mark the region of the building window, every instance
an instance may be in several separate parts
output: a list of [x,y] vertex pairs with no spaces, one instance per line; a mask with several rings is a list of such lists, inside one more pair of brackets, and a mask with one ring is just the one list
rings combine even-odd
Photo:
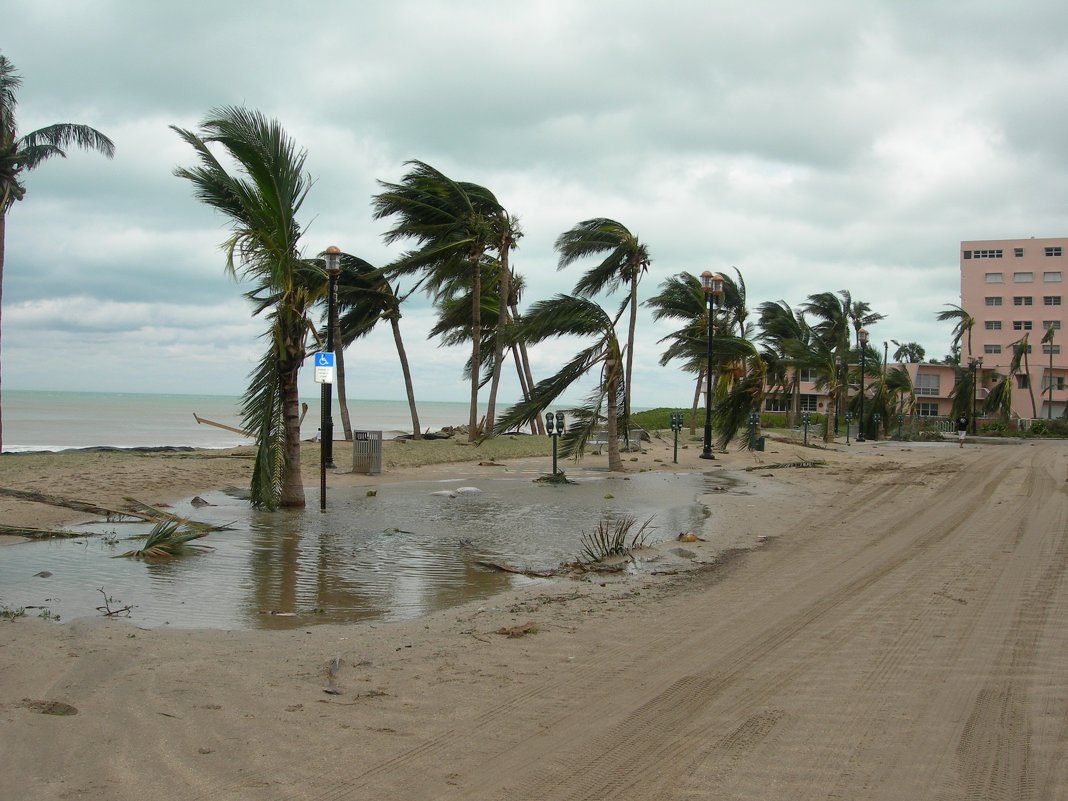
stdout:
[[1033,296],[1014,296],[1013,301],[1013,305],[1018,306],[1029,306],[1033,305]]
[[799,381],[812,383],[816,381],[816,370],[813,368],[801,368],[799,372]]
[[1062,352],[1059,344],[1043,343],[1042,350],[1043,354],[1050,355],[1058,355]]
[[1029,283],[1033,282],[1034,278],[1033,272],[1013,272],[1013,281],[1016,283]]
[[1054,246],[1050,247],[1045,247],[1044,251],[1046,257],[1060,257],[1062,254],[1062,250],[1061,246]]
[[1033,326],[1033,321],[1027,320],[1017,320],[1013,322],[1013,330],[1020,331],[1028,331],[1032,330]]
[[999,259],[1003,257],[1003,251],[1000,249],[988,249],[984,250],[963,251],[963,255],[964,259]]
[[1049,306],[1061,306],[1061,296],[1044,296],[1043,301],[1044,305]]
[[1003,273],[985,273],[985,282],[989,284],[999,283],[1003,283]]
[[1025,374],[1016,374],[1017,388],[1022,389],[1029,389],[1029,375]]
[[939,416],[939,407],[938,403],[926,402],[917,402],[916,407],[916,412],[917,416],[935,417]]
[[765,400],[765,410],[769,412],[785,412],[789,410],[790,406],[790,402],[788,397],[772,396],[768,396]]
[[1050,272],[1043,272],[1043,281],[1048,283],[1061,282],[1062,280],[1062,276],[1061,272],[1057,271]]
[[1003,299],[999,296],[987,296],[985,299],[985,305],[991,307],[998,306],[1002,306]]
[[1014,248],[1014,257],[1023,257],[1024,253],[1024,248],[1020,247],[1016,247],[1018,248]]
[[1044,330],[1050,329],[1051,327],[1055,330],[1061,330],[1061,320],[1045,320],[1042,324]]
[[815,412],[818,408],[818,397],[814,394],[802,394],[799,396],[800,402],[800,410],[804,411]]
[[918,396],[936,396],[940,395],[940,376],[936,373],[925,373],[921,372],[916,375],[916,380],[914,384],[914,393]]
[[[1063,391],[1065,387],[1065,380],[1064,376],[1054,376],[1052,379],[1053,388],[1059,391]],[[1050,389],[1051,377],[1047,375],[1043,378],[1042,385],[1042,391],[1046,392]]]
[[985,344],[984,347],[984,354],[1001,354],[1001,346],[994,344]]
[[1002,321],[985,321],[985,329],[992,331],[1002,330]]

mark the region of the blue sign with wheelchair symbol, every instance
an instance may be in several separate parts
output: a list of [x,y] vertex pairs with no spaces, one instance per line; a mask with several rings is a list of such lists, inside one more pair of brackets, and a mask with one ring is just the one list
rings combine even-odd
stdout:
[[332,368],[335,366],[334,357],[334,353],[330,352],[323,352],[315,354],[315,367]]

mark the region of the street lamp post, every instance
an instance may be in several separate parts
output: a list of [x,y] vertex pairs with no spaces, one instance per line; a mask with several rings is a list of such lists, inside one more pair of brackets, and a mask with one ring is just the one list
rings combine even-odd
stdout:
[[[320,475],[320,509],[326,509],[326,468],[335,469],[332,457],[333,430],[331,409],[332,403],[332,382],[324,381],[321,388]],[[332,356],[334,350],[333,333],[336,321],[336,295],[337,279],[340,272],[341,251],[335,246],[329,246],[324,253],[324,265],[328,280],[328,309],[326,349]]]
[[971,371],[973,396],[972,400],[971,419],[971,434],[974,436],[977,432],[977,393],[978,387],[977,383],[978,375],[978,370],[981,366],[983,361],[982,357],[974,357],[969,360],[969,367]]
[[565,431],[565,420],[563,412],[557,412],[554,414],[550,412],[545,415],[546,431],[552,440],[552,474],[554,477],[558,475],[557,462],[557,447],[558,439]]
[[680,430],[681,431],[683,423],[683,416],[681,412],[673,412],[670,416],[670,425],[674,435],[673,463],[677,464],[678,440]]
[[858,339],[860,350],[860,385],[859,404],[858,433],[856,439],[857,443],[866,441],[864,433],[864,393],[865,353],[867,344],[869,339],[869,335],[867,329],[861,328],[858,332]]
[[845,415],[846,433],[847,446],[850,445],[850,427],[852,420],[851,413],[847,411]]
[[704,441],[703,450],[699,458],[706,459],[715,459],[712,450],[712,370],[714,318],[716,301],[723,292],[723,277],[719,273],[714,274],[707,270],[700,275],[703,290],[707,299],[708,305],[707,343],[706,350],[706,383],[705,406]]
[[842,391],[843,389],[841,380],[842,368],[842,361],[840,356],[835,356],[835,380],[836,392],[834,409],[833,432],[836,438],[839,433],[839,416],[842,398]]

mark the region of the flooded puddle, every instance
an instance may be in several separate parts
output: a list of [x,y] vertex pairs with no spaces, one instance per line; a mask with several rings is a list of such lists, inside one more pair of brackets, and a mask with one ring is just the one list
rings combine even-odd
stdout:
[[[233,530],[214,532],[198,542],[212,547],[174,560],[150,561],[111,558],[138,546],[133,536],[147,532],[148,525],[104,523],[89,527],[100,536],[6,546],[0,552],[0,605],[9,609],[26,608],[26,615],[58,615],[62,621],[100,615],[106,594],[110,608],[133,606],[129,619],[138,626],[231,629],[304,627],[312,624],[411,618],[535,580],[477,566],[478,561],[498,562],[525,569],[544,570],[578,557],[582,533],[592,531],[606,514],[634,517],[639,525],[653,516],[648,542],[664,541],[700,526],[706,512],[696,498],[724,480],[699,474],[645,473],[623,478],[592,478],[567,486],[535,485],[529,476],[436,482],[379,484],[373,497],[363,488],[329,490],[327,511],[318,510],[318,488],[308,488],[309,509],[298,512],[257,513],[244,501],[219,492],[203,496],[213,507],[175,506],[175,513],[211,523],[233,523]],[[456,488],[475,485],[479,493],[457,494]]]

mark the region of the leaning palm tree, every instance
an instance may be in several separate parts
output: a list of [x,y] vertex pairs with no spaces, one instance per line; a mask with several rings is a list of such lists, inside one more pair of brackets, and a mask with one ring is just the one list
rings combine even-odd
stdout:
[[[413,439],[422,439],[422,434],[415,399],[411,372],[400,329],[401,305],[408,295],[400,296],[380,271],[363,259],[347,253],[341,253],[341,272],[338,278],[337,313],[338,329],[335,333],[339,355],[356,340],[370,333],[379,322],[385,320],[389,322],[402,371],[413,429]],[[345,408],[340,385],[341,365],[338,361],[339,397],[343,413]],[[347,427],[347,438],[352,438]]]
[[598,379],[582,408],[571,410],[572,422],[561,441],[561,453],[565,456],[580,456],[597,427],[604,421],[608,448],[608,469],[615,472],[623,469],[618,440],[619,424],[624,393],[624,376],[621,367],[621,349],[615,330],[615,322],[599,304],[578,296],[558,295],[553,298],[535,303],[513,334],[532,344],[553,338],[568,336],[592,338],[592,342],[577,353],[554,375],[539,382],[534,388],[530,398],[506,410],[494,425],[495,433],[502,433],[531,422],[581,378],[596,371]]
[[[433,293],[459,276],[467,277],[472,299],[481,298],[482,260],[488,248],[499,242],[498,220],[486,212],[492,207],[488,190],[456,182],[423,161],[408,161],[409,171],[398,184],[379,182],[384,190],[373,198],[374,219],[394,217],[397,223],[383,236],[387,244],[406,239],[414,240],[419,248],[404,254],[384,270],[388,276],[423,273],[426,291]],[[471,364],[481,364],[481,307],[479,302],[471,302]],[[474,442],[478,437],[478,403],[479,375],[477,369],[471,376],[469,439]]]
[[953,336],[950,348],[957,348],[965,337],[967,344],[967,352],[970,359],[972,352],[972,330],[976,320],[961,306],[954,304],[943,304],[950,307],[936,314],[936,320],[943,321],[953,320],[955,324],[952,332]]
[[[251,503],[258,508],[304,507],[305,499],[300,470],[300,415],[297,377],[306,353],[306,338],[313,329],[308,314],[327,284],[324,280],[309,282],[305,275],[308,265],[300,256],[299,243],[302,230],[296,218],[311,184],[304,170],[305,151],[299,151],[277,121],[267,119],[258,112],[231,106],[212,110],[196,132],[171,126],[174,131],[195,150],[199,165],[174,170],[176,176],[192,182],[196,198],[230,218],[233,231],[223,246],[228,274],[254,282],[246,296],[253,302],[253,315],[265,314],[269,324],[264,336],[268,346],[251,378],[241,406],[244,428],[255,433],[256,451],[250,490]],[[211,146],[219,146],[237,167],[232,174],[216,156]]]
[[760,334],[758,338],[764,346],[763,359],[768,368],[769,384],[781,389],[783,395],[792,398],[786,413],[786,427],[791,428],[800,409],[800,370],[808,363],[813,337],[811,328],[806,324],[803,316],[793,310],[785,300],[764,302],[758,308]]
[[695,433],[698,407],[704,378],[707,359],[705,346],[699,344],[707,339],[707,321],[708,309],[705,295],[699,278],[688,272],[681,272],[666,279],[660,286],[660,292],[646,300],[644,304],[653,309],[653,321],[670,320],[681,322],[681,327],[661,338],[659,343],[669,343],[659,360],[660,366],[667,366],[672,360],[681,360],[683,370],[694,375],[696,380],[695,389],[691,407],[690,428],[691,434]]
[[[1052,420],[1053,394],[1053,364],[1055,329],[1054,325],[1051,321],[1040,342],[1045,346],[1049,356],[1049,365],[1047,379],[1047,388],[1049,392],[1049,399],[1047,407],[1047,419]],[[1068,411],[1068,405],[1066,405],[1066,411]]]
[[983,405],[984,414],[996,413],[1005,423],[1011,418],[1013,407],[1013,381],[1015,376],[1020,373],[1021,367],[1025,360],[1028,347],[1028,335],[1024,334],[1022,338],[1011,344],[1013,353],[1007,372],[1003,374],[998,372],[993,373],[994,383]]
[[[89,126],[71,123],[58,123],[32,131],[20,136],[17,129],[16,114],[16,91],[21,85],[21,80],[11,62],[0,54],[0,306],[2,306],[2,294],[7,214],[16,201],[24,200],[26,191],[21,175],[31,171],[55,156],[66,157],[65,150],[72,146],[99,152],[111,159],[114,153],[114,145],[108,137]],[[0,452],[2,452],[2,419],[0,419]]]
[[606,218],[594,218],[579,223],[556,239],[555,247],[559,255],[558,269],[562,269],[579,260],[589,257],[603,257],[601,262],[589,270],[575,285],[574,294],[589,298],[606,290],[612,292],[625,284],[629,290],[629,298],[621,309],[629,306],[629,319],[627,339],[623,415],[625,421],[629,420],[631,409],[631,391],[633,379],[633,362],[636,325],[638,282],[651,263],[647,246],[633,233],[619,222]]

